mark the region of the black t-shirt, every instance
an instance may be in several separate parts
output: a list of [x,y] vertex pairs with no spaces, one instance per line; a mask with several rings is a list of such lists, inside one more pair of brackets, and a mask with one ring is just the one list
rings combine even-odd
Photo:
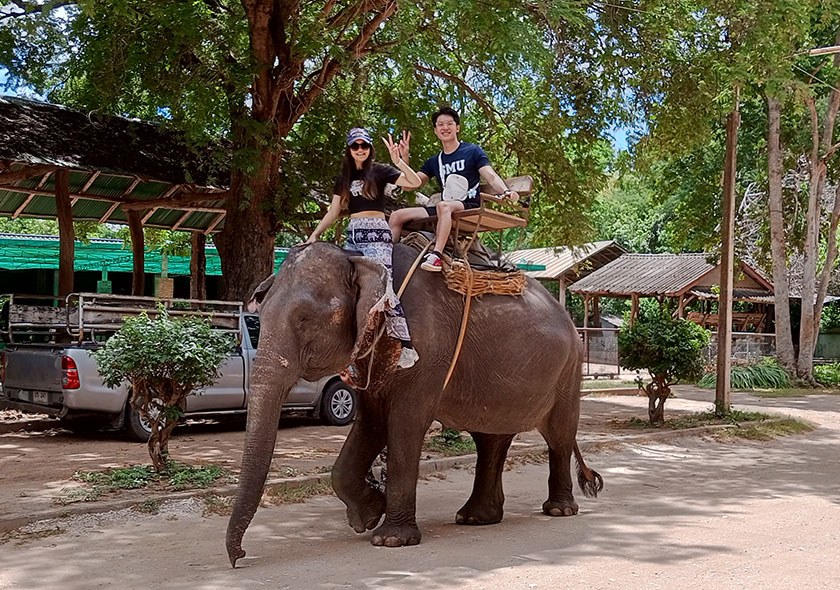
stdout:
[[[371,167],[369,180],[375,184],[375,199],[368,199],[362,194],[364,181],[362,179],[364,171],[355,169],[352,170],[350,182],[350,193],[348,209],[351,214],[366,211],[384,211],[385,189],[387,184],[394,183],[402,173],[392,166],[374,162]],[[334,194],[338,194],[342,183],[342,178],[340,174],[334,188]]]
[[[437,178],[442,190],[445,181],[445,177],[451,174],[457,174],[466,177],[470,189],[477,187],[481,179],[479,169],[490,164],[489,158],[482,148],[474,144],[466,142],[460,142],[458,148],[448,155],[442,152],[427,159],[423,165],[420,171],[430,178]],[[441,175],[440,164],[442,164],[444,169]]]

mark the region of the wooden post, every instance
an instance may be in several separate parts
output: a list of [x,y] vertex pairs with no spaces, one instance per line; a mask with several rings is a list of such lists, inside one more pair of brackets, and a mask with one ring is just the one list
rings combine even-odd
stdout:
[[133,265],[132,295],[139,296],[144,295],[145,289],[145,278],[144,239],[141,210],[130,210],[126,212],[132,245]]
[[633,325],[638,318],[639,312],[639,295],[635,293],[631,294],[631,308],[630,325]]
[[192,232],[191,237],[190,281],[190,299],[206,300],[206,257],[205,253],[206,237],[203,233],[197,232]]
[[592,301],[593,305],[592,310],[592,323],[595,328],[601,328],[601,323],[599,301],[599,296],[594,296]]
[[59,168],[55,174],[55,197],[59,229],[60,247],[58,281],[58,296],[63,299],[74,290],[74,249],[75,235],[72,217],[72,205],[70,195],[69,178],[70,174],[67,168]]
[[563,307],[566,308],[566,279],[565,275],[558,278],[558,300]]
[[680,294],[678,300],[677,318],[683,318],[684,316],[684,307],[685,305],[684,294]]
[[583,296],[584,311],[583,322],[583,328],[588,328],[589,306],[589,300],[588,296]]
[[725,165],[724,172],[721,235],[722,239],[720,270],[720,291],[718,311],[718,329],[717,374],[715,405],[716,413],[720,416],[729,412],[731,403],[731,350],[732,328],[732,305],[734,270],[734,233],[735,211],[735,176],[737,165],[737,151],[738,131],[740,123],[740,114],[738,105],[739,93],[736,87],[733,111],[727,116]]

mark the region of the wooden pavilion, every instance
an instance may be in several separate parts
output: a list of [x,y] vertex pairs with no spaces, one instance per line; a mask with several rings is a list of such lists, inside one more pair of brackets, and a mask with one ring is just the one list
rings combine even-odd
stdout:
[[60,238],[59,297],[73,291],[74,221],[125,224],[130,228],[134,269],[133,293],[143,293],[144,245],[143,226],[193,232],[192,244],[196,257],[193,274],[191,297],[203,299],[204,271],[203,253],[207,235],[223,229],[229,172],[220,163],[219,150],[207,149],[200,154],[189,148],[181,136],[159,125],[121,117],[85,113],[50,104],[16,98],[0,97],[0,216],[58,219]]
[[505,258],[515,265],[525,270],[526,275],[545,283],[557,283],[559,300],[565,307],[567,286],[614,260],[626,252],[613,240],[588,243],[578,247],[552,247],[518,250],[506,253]]
[[[568,291],[580,295],[584,301],[584,325],[586,326],[590,308],[597,305],[599,297],[631,298],[631,322],[638,317],[640,297],[654,298],[662,304],[667,299],[677,299],[677,316],[684,318],[686,307],[694,301],[702,301],[701,311],[689,312],[687,318],[714,330],[717,326],[717,314],[711,312],[711,302],[718,299],[716,287],[720,284],[720,265],[708,262],[708,255],[703,253],[679,254],[637,254],[627,253],[571,285]],[[733,324],[736,331],[762,331],[768,327],[767,317],[769,308],[773,305],[773,285],[755,269],[743,262],[736,267],[736,279],[733,287],[733,300],[753,303],[754,311],[733,313]]]

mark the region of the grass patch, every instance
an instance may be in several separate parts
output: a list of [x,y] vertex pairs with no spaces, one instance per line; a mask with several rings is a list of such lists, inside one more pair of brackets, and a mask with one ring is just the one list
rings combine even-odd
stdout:
[[803,397],[813,395],[840,395],[840,389],[834,388],[789,388],[787,389],[755,389],[750,391],[754,396],[762,398],[784,398]]
[[474,440],[469,435],[463,436],[460,431],[445,429],[439,434],[434,435],[424,442],[424,448],[426,451],[439,453],[445,456],[457,456],[475,453],[476,449]]
[[233,510],[233,506],[235,498],[232,496],[221,496],[214,494],[207,494],[202,497],[205,505],[203,516],[206,517],[212,514],[223,516],[230,516]]
[[732,424],[736,425],[742,422],[750,422],[761,421],[775,418],[775,416],[758,412],[749,412],[734,410],[723,417],[716,416],[714,411],[710,411],[684,415],[665,420],[664,425],[653,425],[649,421],[634,417],[618,425],[625,427],[642,430],[647,429],[659,429],[663,428],[677,430],[695,428],[703,426]]
[[314,482],[293,486],[282,484],[270,487],[263,496],[263,504],[278,504],[301,503],[315,496],[326,495],[330,495],[334,494],[330,478],[326,478]]
[[738,439],[765,441],[774,439],[779,437],[810,432],[817,428],[812,423],[798,419],[789,418],[776,421],[746,424],[735,428],[722,430],[713,434],[714,438],[723,441],[732,441]]
[[[767,389],[779,389],[790,388],[791,384],[789,375],[773,358],[768,358],[756,364],[732,366],[730,371],[731,385],[732,389],[745,390],[758,388]],[[716,373],[707,373],[698,381],[699,386],[705,388],[714,388],[716,384]]]
[[82,483],[85,487],[68,489],[64,489],[59,497],[55,498],[54,502],[61,505],[98,500],[104,495],[128,489],[151,488],[162,491],[174,490],[199,489],[208,487],[221,479],[233,480],[231,474],[220,466],[211,464],[199,466],[195,466],[169,461],[169,473],[159,474],[149,465],[141,465],[101,471],[77,471],[73,476],[73,480]]
[[150,499],[139,503],[134,506],[133,508],[135,511],[147,514],[151,514],[153,515],[158,513],[160,509],[161,502],[157,499]]
[[39,539],[46,538],[62,534],[66,531],[58,527],[52,528],[26,532],[19,530],[8,531],[1,536],[0,537],[0,545],[2,545],[12,541],[16,541],[17,546],[25,543]]

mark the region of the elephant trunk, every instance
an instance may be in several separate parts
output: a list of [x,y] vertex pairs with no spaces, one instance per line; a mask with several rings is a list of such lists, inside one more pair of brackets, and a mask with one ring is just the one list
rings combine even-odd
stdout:
[[262,496],[265,482],[272,460],[282,406],[291,388],[298,379],[296,371],[289,368],[289,363],[280,355],[263,354],[264,349],[257,355],[252,375],[247,418],[246,436],[237,495],[226,533],[226,547],[232,567],[236,567],[236,561],[245,555],[240,542],[256,511]]

